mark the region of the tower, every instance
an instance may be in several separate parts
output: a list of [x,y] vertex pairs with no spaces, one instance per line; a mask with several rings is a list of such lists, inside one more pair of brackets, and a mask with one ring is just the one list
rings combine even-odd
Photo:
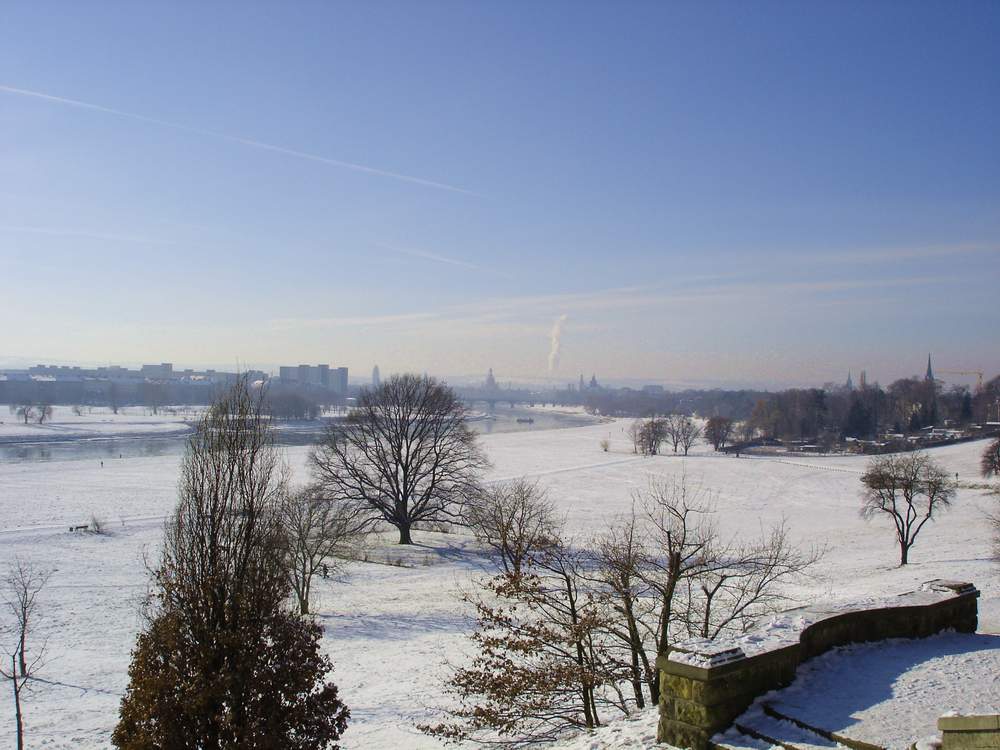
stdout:
[[373,367],[372,376],[372,387],[377,389],[380,385],[380,372],[379,367],[377,364]]
[[854,388],[852,378],[851,372],[849,370],[846,383],[846,389],[849,391],[853,391]]
[[581,372],[579,379],[579,391],[582,393],[585,389],[585,383],[583,374]]
[[489,369],[485,384],[485,389],[489,391],[494,391],[498,389],[498,388],[493,372],[492,368]]
[[932,369],[931,361],[931,357],[930,353],[928,354],[927,367],[925,377],[925,381],[934,381],[934,377]]

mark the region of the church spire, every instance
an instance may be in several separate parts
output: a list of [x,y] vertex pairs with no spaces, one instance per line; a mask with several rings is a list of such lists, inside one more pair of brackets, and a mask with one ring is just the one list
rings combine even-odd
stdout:
[[929,352],[928,356],[927,367],[925,378],[926,381],[933,381],[935,380],[932,369],[931,360],[931,356]]
[[854,388],[852,378],[851,372],[849,370],[846,383],[846,389],[849,391],[853,391]]

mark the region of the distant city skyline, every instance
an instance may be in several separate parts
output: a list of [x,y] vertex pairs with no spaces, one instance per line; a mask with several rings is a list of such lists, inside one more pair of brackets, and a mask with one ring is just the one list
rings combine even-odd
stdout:
[[[565,388],[580,388],[579,383],[589,383],[591,378],[596,378],[601,386],[640,388],[644,386],[663,386],[669,390],[727,388],[776,389],[794,387],[820,387],[831,384],[852,387],[855,374],[859,374],[862,384],[867,376],[868,383],[884,386],[899,378],[921,378],[926,376],[916,371],[904,375],[882,378],[876,373],[869,377],[863,365],[858,369],[848,369],[846,378],[831,377],[821,381],[764,381],[719,379],[707,374],[703,377],[686,380],[659,376],[645,377],[597,377],[598,373],[578,373],[577,378],[553,376],[527,377],[510,376],[500,373],[495,382],[499,387],[532,385]],[[0,376],[6,371],[24,371],[41,366],[70,367],[124,367],[150,369],[160,365],[139,361],[110,362],[43,360],[30,362],[0,357]],[[283,370],[299,370],[302,365],[274,365],[243,362],[235,366],[216,363],[176,364],[167,362],[179,373],[184,370],[211,370],[221,372],[260,372],[280,380]],[[460,385],[486,383],[494,374],[491,367],[484,373],[449,373],[427,372],[432,376]],[[354,385],[377,385],[382,381],[381,369],[376,363],[369,374],[365,375],[365,365],[361,364],[357,368],[339,368],[352,372],[347,381]],[[935,374],[935,379],[950,385],[966,385],[973,391],[977,380],[974,372],[967,371],[961,374],[953,370],[946,370],[940,374]],[[985,381],[1000,374],[986,371],[982,373]],[[387,375],[417,371],[412,368],[404,368]],[[927,361],[922,359],[923,367],[927,368]]]
[[607,382],[788,386],[843,382],[848,369],[883,383],[922,372],[928,350],[942,369],[1000,372],[996,314],[1000,283],[1000,3],[843,4],[733,3],[385,3],[61,5],[9,2],[0,31],[0,364],[176,362],[179,366],[268,369],[293,362],[339,362],[362,379],[377,361],[383,374],[408,371],[467,378],[493,367],[500,382],[575,382],[581,372]]

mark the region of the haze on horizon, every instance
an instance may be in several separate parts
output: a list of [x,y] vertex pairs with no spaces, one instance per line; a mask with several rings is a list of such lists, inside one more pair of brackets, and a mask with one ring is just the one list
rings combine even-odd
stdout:
[[923,372],[928,351],[938,368],[1000,371],[996,318],[1000,286],[1000,4],[964,3],[629,3],[426,3],[6,4],[0,29],[0,361],[173,362],[187,366],[331,362],[364,372],[484,373],[491,366],[506,379],[575,379],[580,371],[607,379],[818,384],[864,368],[883,382]]

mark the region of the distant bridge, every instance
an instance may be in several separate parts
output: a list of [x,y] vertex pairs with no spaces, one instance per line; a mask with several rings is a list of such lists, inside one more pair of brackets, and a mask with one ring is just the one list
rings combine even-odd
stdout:
[[513,408],[517,405],[525,405],[532,406],[539,403],[555,403],[555,393],[534,392],[524,389],[490,389],[472,386],[474,387],[453,387],[454,392],[467,406],[471,407],[477,404],[485,404],[489,406],[490,410],[494,410],[498,404]]

